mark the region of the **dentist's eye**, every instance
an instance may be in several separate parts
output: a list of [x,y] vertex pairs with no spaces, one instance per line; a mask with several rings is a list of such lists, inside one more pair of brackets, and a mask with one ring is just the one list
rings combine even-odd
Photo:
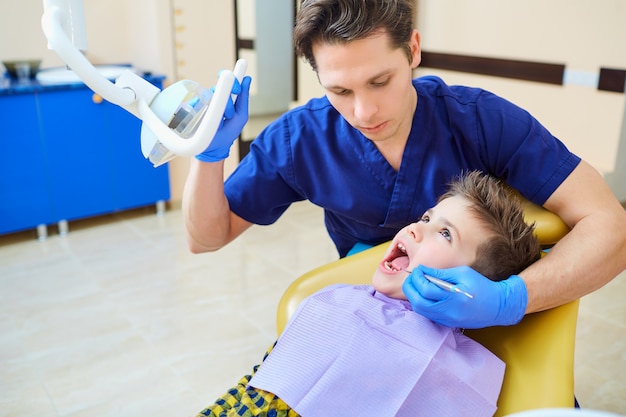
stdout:
[[372,86],[376,88],[385,87],[388,83],[388,81],[384,81],[380,82],[375,82],[371,84]]

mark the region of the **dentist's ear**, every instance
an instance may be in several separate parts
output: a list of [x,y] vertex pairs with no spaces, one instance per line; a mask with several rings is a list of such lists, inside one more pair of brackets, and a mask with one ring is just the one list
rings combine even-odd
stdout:
[[412,69],[416,69],[420,65],[421,61],[421,37],[419,33],[416,29],[413,29],[409,42],[410,51],[411,55],[411,59],[410,64]]

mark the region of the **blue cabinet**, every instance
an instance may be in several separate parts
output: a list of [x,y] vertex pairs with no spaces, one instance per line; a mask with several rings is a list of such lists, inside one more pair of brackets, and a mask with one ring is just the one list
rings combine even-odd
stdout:
[[9,99],[0,96],[0,152],[2,152],[2,162],[0,162],[0,233],[34,227],[40,224],[46,224],[54,222],[54,217],[46,166],[43,144],[38,119],[37,102],[35,94],[14,95]]
[[[164,165],[156,168],[142,156],[140,145],[140,120],[117,106],[102,100],[83,84],[51,87],[35,86],[30,90],[0,95],[0,137],[4,161],[0,166],[0,234],[8,233],[53,223],[58,223],[167,201],[170,197],[168,167]],[[160,87],[160,79],[157,79],[156,85]]]

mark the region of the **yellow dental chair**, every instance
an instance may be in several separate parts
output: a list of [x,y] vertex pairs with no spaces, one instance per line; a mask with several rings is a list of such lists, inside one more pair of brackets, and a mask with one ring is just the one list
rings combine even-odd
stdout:
[[[520,411],[543,408],[574,406],[574,356],[575,334],[579,302],[577,300],[553,309],[528,315],[516,326],[494,327],[477,330],[467,330],[465,334],[483,344],[506,363],[506,368],[503,385],[498,401],[497,416],[503,416]],[[308,296],[326,286],[337,283],[358,284],[370,284],[370,279],[388,247],[387,243],[330,263],[315,269],[296,279],[287,289],[280,300],[277,315],[277,330],[281,332],[301,301]],[[554,214],[529,202],[525,202],[525,220],[536,224],[536,233],[543,248],[549,248],[568,232],[569,228]]]

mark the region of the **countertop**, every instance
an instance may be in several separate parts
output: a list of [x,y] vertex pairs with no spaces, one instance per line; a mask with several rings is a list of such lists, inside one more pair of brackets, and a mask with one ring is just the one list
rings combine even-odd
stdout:
[[[0,96],[5,96],[19,94],[25,94],[37,92],[73,89],[86,88],[85,84],[82,82],[56,83],[52,84],[48,83],[42,84],[35,77],[25,81],[10,78],[6,72],[3,77],[0,73]],[[153,83],[162,82],[166,77],[163,75],[156,75],[150,72],[140,72],[139,74],[145,79]]]

